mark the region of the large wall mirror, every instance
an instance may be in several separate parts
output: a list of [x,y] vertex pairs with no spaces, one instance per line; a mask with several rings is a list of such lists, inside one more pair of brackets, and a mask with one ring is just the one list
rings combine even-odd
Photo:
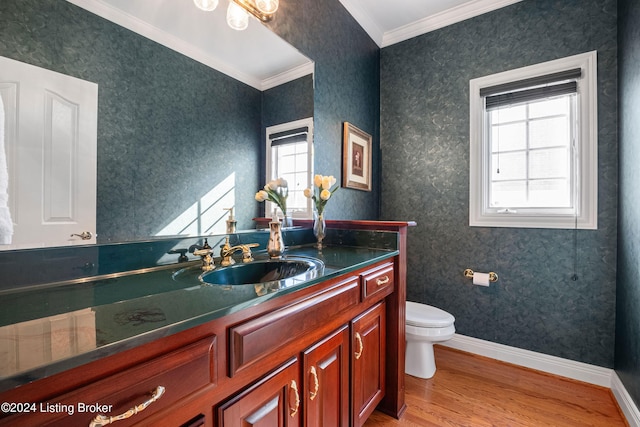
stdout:
[[[97,85],[96,230],[77,229],[77,235],[87,230],[97,235],[96,244],[137,241],[164,236],[221,234],[225,232],[226,208],[234,207],[239,229],[253,228],[252,218],[258,215],[259,207],[253,197],[261,182],[264,171],[263,159],[264,127],[313,115],[313,62],[253,19],[244,33],[227,27],[223,2],[214,13],[196,9],[192,0],[68,0],[3,0],[0,5],[0,56],[49,70]],[[66,240],[61,245],[85,244],[79,237],[65,231]],[[0,245],[0,250],[21,249],[8,245]],[[44,247],[44,239],[29,246]]]

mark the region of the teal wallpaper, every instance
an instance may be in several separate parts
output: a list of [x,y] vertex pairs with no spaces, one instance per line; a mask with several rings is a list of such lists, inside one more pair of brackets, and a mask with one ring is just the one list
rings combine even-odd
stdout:
[[[512,346],[606,367],[613,367],[616,290],[617,157],[616,0],[526,0],[518,3],[382,49],[381,72],[382,219],[413,219],[419,225],[408,234],[408,299],[438,306],[456,316],[456,329],[461,334]],[[584,52],[598,50],[599,176],[599,226],[598,231],[469,227],[469,79]],[[474,286],[462,274],[466,267],[481,272],[496,271],[501,279],[487,288]],[[579,280],[571,280],[574,270]]]
[[640,279],[640,220],[640,170],[638,166],[640,162],[640,25],[640,3],[636,0],[618,0],[619,30],[619,130],[620,170],[618,248],[618,270],[616,327],[615,370],[635,402],[640,407]]
[[[241,227],[250,227],[260,208],[252,196],[262,183],[264,171],[261,120],[267,121],[277,119],[273,114],[273,90],[262,93],[210,68],[62,0],[3,0],[0,4],[0,55],[99,83],[98,162],[98,219],[97,230],[99,242],[139,239],[156,233],[214,187],[233,175],[236,204],[236,216]],[[311,2],[302,8],[299,1],[283,0],[275,21],[271,23],[274,30],[316,62],[315,90],[308,77],[295,84],[301,95],[316,97],[310,102],[301,98],[287,107],[290,114],[315,114],[316,172],[340,177],[342,149],[341,122],[350,121],[374,136],[374,192],[346,190],[336,193],[337,202],[328,205],[327,215],[334,218],[376,218],[378,214],[378,155],[379,53],[377,47],[337,0]]]
[[261,93],[221,73],[62,0],[8,0],[0,2],[0,55],[94,82],[99,85],[97,223],[98,242],[134,240],[155,234],[211,190],[232,175],[234,187],[225,190],[235,192],[237,220],[247,229],[258,211],[253,196],[260,180],[260,145]]
[[268,25],[278,34],[315,62],[314,88],[315,172],[324,175],[334,175],[340,183],[342,151],[342,123],[347,121],[373,136],[372,152],[373,188],[371,192],[342,188],[334,194],[325,211],[326,219],[377,219],[379,215],[379,169],[380,165],[379,142],[379,103],[380,93],[379,69],[380,51],[378,47],[341,4],[338,0],[281,0],[277,18]]

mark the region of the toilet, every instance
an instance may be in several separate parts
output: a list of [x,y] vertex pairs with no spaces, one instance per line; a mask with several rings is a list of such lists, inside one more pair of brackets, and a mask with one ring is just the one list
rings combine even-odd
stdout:
[[454,322],[455,318],[449,313],[433,306],[407,301],[406,306],[406,349],[405,372],[410,375],[425,379],[430,378],[435,374],[436,368],[433,347],[433,343],[446,341],[452,338],[455,332]]

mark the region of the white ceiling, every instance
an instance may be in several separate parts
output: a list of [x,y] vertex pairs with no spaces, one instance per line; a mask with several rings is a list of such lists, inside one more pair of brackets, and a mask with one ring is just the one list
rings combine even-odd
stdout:
[[339,0],[380,47],[385,47],[434,30],[516,3],[522,0]]
[[268,29],[257,20],[252,18],[247,29],[243,31],[237,31],[230,28],[226,22],[227,1],[221,0],[217,8],[209,13],[196,8],[192,0],[67,0],[67,1],[209,66],[257,89],[264,90],[313,72],[313,62]]
[[[66,0],[74,4],[181,53],[260,90],[264,90],[313,72],[314,66],[313,62],[253,18],[245,31],[233,31],[226,23],[227,1],[221,0],[215,12],[205,12],[196,8],[192,0]],[[416,36],[517,2],[522,0],[339,0],[381,48]]]

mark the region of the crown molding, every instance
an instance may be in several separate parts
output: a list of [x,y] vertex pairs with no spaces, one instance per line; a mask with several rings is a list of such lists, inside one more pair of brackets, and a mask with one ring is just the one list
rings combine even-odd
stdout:
[[458,6],[424,18],[393,30],[385,32],[380,46],[385,47],[407,40],[416,36],[430,32],[483,14],[520,2],[521,0],[473,0]]
[[256,78],[240,71],[234,67],[212,56],[184,41],[152,25],[99,0],[67,0],[68,2],[108,20],[184,55],[229,76],[258,90],[262,90],[263,83],[261,79]]
[[351,15],[379,47],[381,47],[383,42],[384,32],[367,10],[361,7],[357,2],[349,0],[340,0],[341,3]]
[[301,65],[269,78],[262,80],[260,89],[263,91],[294,80],[301,77],[314,73],[315,65],[316,64],[312,61]]

